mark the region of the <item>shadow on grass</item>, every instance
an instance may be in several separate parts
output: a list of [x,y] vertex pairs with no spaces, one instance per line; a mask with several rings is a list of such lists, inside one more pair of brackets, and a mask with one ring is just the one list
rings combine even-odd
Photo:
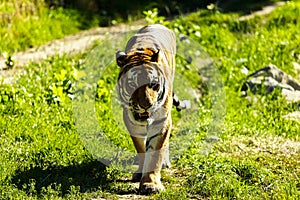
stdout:
[[[94,161],[89,162],[78,165],[63,167],[55,167],[44,169],[40,167],[34,167],[28,170],[20,170],[16,172],[16,174],[12,179],[12,183],[17,186],[17,188],[26,192],[27,194],[32,193],[36,195],[39,195],[43,193],[43,190],[47,191],[49,186],[53,189],[58,191],[62,197],[70,192],[71,186],[80,187],[80,192],[86,192],[109,188],[110,183],[114,181],[107,171],[105,165],[98,161],[94,160]],[[34,186],[34,191],[31,191],[32,187],[29,186],[33,184]]]

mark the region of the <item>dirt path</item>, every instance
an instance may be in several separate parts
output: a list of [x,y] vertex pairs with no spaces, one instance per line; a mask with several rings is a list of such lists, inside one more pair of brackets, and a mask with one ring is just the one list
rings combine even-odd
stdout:
[[260,16],[265,15],[270,13],[275,9],[278,7],[283,5],[287,3],[285,2],[278,2],[273,4],[272,4],[268,6],[266,6],[261,10],[254,12],[248,15],[243,16],[239,18],[240,21],[247,20],[254,18],[256,16]]
[[32,48],[22,52],[18,52],[13,55],[12,59],[14,62],[14,66],[12,69],[8,69],[5,63],[6,59],[4,57],[0,57],[0,82],[3,76],[5,83],[13,84],[15,78],[18,74],[22,72],[22,68],[29,62],[38,62],[49,57],[53,56],[57,54],[70,54],[79,53],[84,51],[93,45],[95,41],[99,41],[103,39],[109,35],[116,34],[132,30],[136,30],[140,28],[145,24],[145,20],[140,20],[129,25],[125,24],[109,27],[103,27],[95,28],[72,35],[67,36],[61,39],[54,40],[45,44],[41,46]]
[[[43,59],[53,56],[56,54],[69,54],[78,53],[83,51],[90,47],[96,41],[102,39],[109,34],[115,34],[120,33],[131,30],[136,30],[142,27],[145,23],[145,21],[141,20],[129,25],[123,24],[115,26],[102,28],[96,28],[81,32],[73,35],[67,36],[64,38],[52,41],[44,45],[37,47],[32,48],[22,52],[18,52],[13,55],[12,58],[15,63],[13,69],[8,69],[5,63],[6,59],[0,56],[0,82],[3,77],[4,79],[4,83],[12,84],[16,78],[15,77],[20,73],[22,73],[22,69],[27,63],[32,62],[38,62]],[[246,20],[252,18],[257,15],[264,15],[269,13],[279,6],[284,5],[284,2],[278,2],[278,3],[265,7],[263,10],[255,12],[249,15],[244,16],[239,18],[239,20]]]

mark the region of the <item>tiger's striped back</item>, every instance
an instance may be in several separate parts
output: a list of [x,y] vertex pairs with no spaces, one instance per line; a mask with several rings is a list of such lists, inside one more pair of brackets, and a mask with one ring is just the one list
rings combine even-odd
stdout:
[[[159,50],[160,56],[157,62],[162,64],[165,68],[166,67],[170,68],[166,71],[169,71],[171,77],[173,78],[175,69],[175,65],[176,43],[176,39],[175,34],[164,26],[158,24],[150,25],[140,29],[138,33],[129,40],[126,46],[125,52],[129,55],[134,54],[145,51],[150,50],[154,51],[156,54]],[[169,77],[169,74],[166,74],[166,77]]]

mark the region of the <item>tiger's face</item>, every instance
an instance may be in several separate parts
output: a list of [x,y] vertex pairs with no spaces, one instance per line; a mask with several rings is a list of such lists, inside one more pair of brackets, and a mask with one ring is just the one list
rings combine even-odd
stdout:
[[146,63],[136,66],[124,66],[124,70],[120,74],[118,84],[118,91],[119,99],[121,100],[122,106],[126,108],[131,111],[132,116],[133,120],[141,122],[146,122],[152,115],[157,109],[161,107],[165,100],[166,95],[164,95],[166,91],[167,87],[166,81],[164,78],[164,74],[160,67],[159,67],[157,63]]

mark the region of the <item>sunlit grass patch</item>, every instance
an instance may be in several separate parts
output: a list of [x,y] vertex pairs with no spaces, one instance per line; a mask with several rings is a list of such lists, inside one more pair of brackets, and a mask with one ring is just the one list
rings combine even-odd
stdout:
[[1,57],[4,52],[11,54],[17,51],[20,51],[43,44],[54,39],[58,39],[70,34],[77,32],[85,26],[84,28],[92,27],[97,25],[96,21],[91,20],[88,26],[85,25],[85,16],[82,16],[78,11],[70,9],[54,8],[49,8],[47,4],[42,0],[33,1],[15,0],[6,0],[0,3],[0,22],[1,26],[0,31],[0,53]]

